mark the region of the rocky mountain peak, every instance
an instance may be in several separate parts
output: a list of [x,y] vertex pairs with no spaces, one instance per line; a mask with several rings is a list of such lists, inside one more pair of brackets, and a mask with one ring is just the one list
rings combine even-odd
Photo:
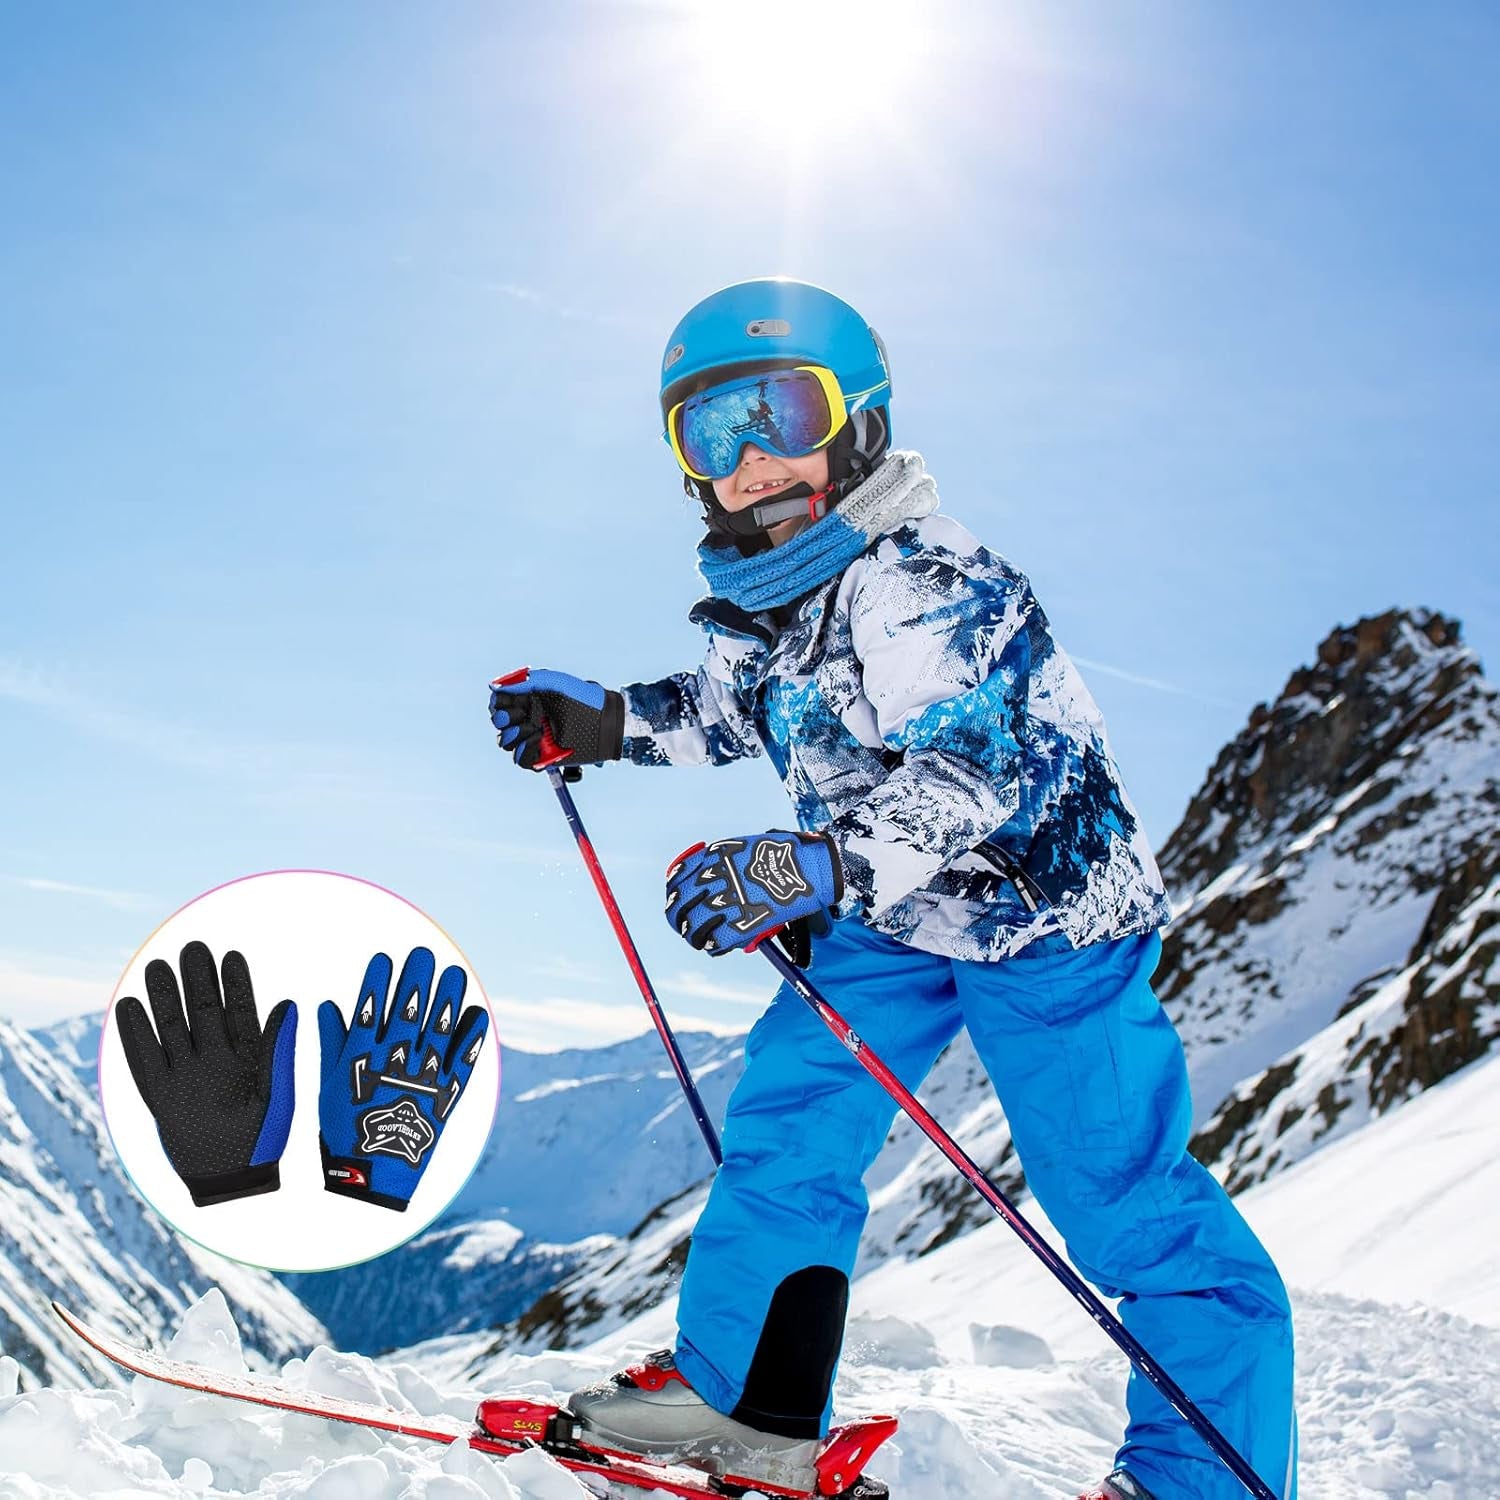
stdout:
[[1494,690],[1485,682],[1478,657],[1462,642],[1460,623],[1435,611],[1394,609],[1333,630],[1318,646],[1314,663],[1294,670],[1275,703],[1255,706],[1242,733],[1226,745],[1162,853],[1162,867],[1175,896],[1194,891],[1232,867],[1250,847],[1269,838],[1291,839],[1317,824],[1350,789],[1360,788],[1361,799],[1381,800],[1389,786],[1379,769],[1396,766],[1416,744],[1465,708],[1474,694],[1487,699],[1493,714]]
[[1271,705],[1258,705],[1241,734],[1224,748],[1163,853],[1162,866],[1177,905],[1155,981],[1187,1043],[1202,1124],[1193,1149],[1237,1188],[1280,1168],[1485,1054],[1500,1034],[1500,692],[1485,677],[1456,620],[1435,612],[1394,610],[1334,629]]

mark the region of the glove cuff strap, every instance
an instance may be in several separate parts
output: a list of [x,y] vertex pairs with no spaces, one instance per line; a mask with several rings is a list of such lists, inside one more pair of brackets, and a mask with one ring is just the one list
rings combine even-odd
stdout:
[[834,884],[833,908],[837,908],[842,901],[845,893],[845,882],[840,849],[833,835],[826,831],[814,835],[825,842],[829,850]]
[[183,1178],[195,1205],[202,1207],[241,1198],[277,1191],[280,1187],[279,1162],[274,1162],[248,1167],[234,1172],[203,1177]]
[[599,748],[602,759],[619,761],[623,754],[625,713],[625,699],[619,691],[605,690],[599,733]]
[[325,1140],[320,1135],[320,1149],[322,1157],[325,1190],[399,1212],[407,1211],[408,1200],[375,1191],[370,1187],[372,1164],[368,1159],[335,1156],[330,1151]]

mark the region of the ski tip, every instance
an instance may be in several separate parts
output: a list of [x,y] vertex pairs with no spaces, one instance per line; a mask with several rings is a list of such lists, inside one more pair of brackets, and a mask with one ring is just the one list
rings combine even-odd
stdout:
[[76,1314],[55,1299],[51,1299],[50,1304],[54,1313],[74,1335],[89,1344],[97,1347],[97,1340],[83,1320]]
[[107,1335],[97,1334],[79,1315],[54,1299],[52,1301],[52,1309],[75,1338],[80,1338],[92,1349],[98,1349],[101,1355],[107,1355],[114,1360],[114,1354],[104,1347]]

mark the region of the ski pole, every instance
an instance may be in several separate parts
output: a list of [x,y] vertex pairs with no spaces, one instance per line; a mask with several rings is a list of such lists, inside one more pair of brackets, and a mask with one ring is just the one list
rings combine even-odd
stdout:
[[574,800],[565,783],[571,772],[574,780],[581,779],[581,768],[570,767],[565,771],[555,765],[547,765],[546,741],[549,735],[544,735],[543,765],[643,998],[716,1167],[722,1165],[722,1154],[717,1134],[705,1108],[680,1048],[655,993],[579,814]]
[[1278,1500],[1274,1492],[1260,1479],[1250,1465],[1066,1261],[1048,1243],[863,1040],[789,958],[773,942],[762,939],[756,944],[795,992],[813,1009],[857,1061],[884,1089],[1053,1274],[1124,1353],[1144,1378],[1148,1379],[1257,1500]]

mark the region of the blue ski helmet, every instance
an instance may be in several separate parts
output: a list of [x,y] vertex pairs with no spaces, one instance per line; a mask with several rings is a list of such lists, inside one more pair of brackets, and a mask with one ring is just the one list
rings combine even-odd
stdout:
[[[871,474],[889,446],[890,379],[885,346],[877,333],[852,306],[823,288],[783,276],[744,281],[721,289],[694,305],[671,330],[662,359],[660,400],[663,423],[674,406],[694,392],[742,373],[801,364],[821,365],[833,371],[844,394],[850,420],[829,447],[833,503]],[[687,479],[684,486],[701,499],[711,531],[723,519],[709,483]]]
[[834,371],[844,392],[848,411],[887,404],[890,396],[889,370],[882,340],[853,307],[820,287],[786,278],[763,278],[730,285],[699,302],[681,318],[669,337],[662,364],[661,403],[664,420],[671,407],[697,387],[728,378],[738,367],[804,363],[822,365]]

